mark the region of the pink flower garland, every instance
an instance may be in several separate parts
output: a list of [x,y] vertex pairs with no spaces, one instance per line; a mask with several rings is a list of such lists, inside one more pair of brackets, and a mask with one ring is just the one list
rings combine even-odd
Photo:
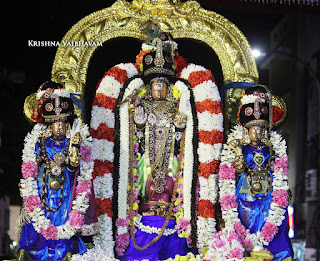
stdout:
[[23,161],[21,169],[23,177],[25,179],[26,179],[30,177],[35,178],[38,174],[37,165],[36,163],[29,160],[30,161],[24,162]]
[[228,165],[224,164],[220,166],[219,172],[219,176],[221,180],[235,179],[235,170],[233,166],[231,164],[230,167]]
[[[39,195],[37,191],[33,191],[30,196],[24,196],[23,199],[26,210],[31,218],[31,219],[38,218],[38,214],[35,216],[34,212],[40,209],[43,214],[40,214],[40,223],[35,226],[36,230],[47,240],[54,240],[61,239],[58,236],[58,228],[49,222],[46,226],[40,225],[45,224],[47,219],[44,214],[41,204],[41,200]],[[26,180],[30,178],[34,179],[30,182],[35,182],[35,178],[36,178],[38,174],[37,163],[31,160],[27,160],[22,163],[21,169],[23,177]],[[84,222],[84,213],[80,211],[76,210],[71,210],[67,222],[76,230],[82,226]],[[76,199],[79,194],[84,193],[85,198],[88,198],[91,191],[91,187],[92,185],[91,180],[85,180],[78,183],[76,189]],[[79,151],[82,151],[84,156],[82,160],[90,161],[91,149],[89,146],[85,146],[85,148],[81,147]],[[21,191],[23,195],[28,195],[30,187],[21,187]],[[33,137],[29,136],[26,147],[33,147],[34,145],[27,144],[33,141]],[[62,233],[64,238],[70,238],[74,235]],[[23,156],[27,158],[29,156]],[[31,135],[36,135],[34,134],[28,134]],[[34,187],[33,190],[36,190]]]
[[83,146],[81,147],[80,148],[80,154],[82,155],[81,159],[85,162],[91,162],[91,147],[87,146]]
[[54,225],[50,224],[45,228],[42,228],[41,226],[40,231],[44,238],[48,240],[57,240],[58,229],[54,226]]
[[282,189],[278,189],[280,190],[276,190],[272,192],[272,197],[274,202],[278,205],[282,207],[286,207],[288,202],[288,195],[287,191],[286,191]]
[[220,198],[221,207],[222,211],[226,211],[232,208],[237,208],[236,198],[235,194],[231,195],[232,194],[226,194],[224,197]]
[[[250,230],[245,228],[240,221],[236,221],[233,226],[235,233],[231,231],[229,238],[227,239],[230,243],[233,239],[238,239],[242,246],[248,251],[252,251],[254,244],[248,236],[250,235]],[[219,176],[220,182],[234,182],[235,176],[235,170],[232,165],[229,163],[220,165]],[[266,221],[262,228],[260,232],[262,238],[267,242],[271,242],[278,231],[278,226],[270,222]],[[231,209],[237,209],[238,207],[235,194],[225,193],[220,199],[221,207],[222,211],[227,211]],[[274,203],[276,203],[279,207],[284,208],[288,205],[288,194],[286,190],[282,189],[275,189],[272,193],[272,198]],[[276,158],[274,166],[274,175],[281,175],[281,173],[278,173],[281,169],[285,175],[287,174],[288,158],[284,156],[280,158]],[[224,243],[220,237],[219,232],[214,236],[213,241],[213,245],[219,248],[224,247]],[[234,249],[229,253],[228,258],[239,258],[241,259],[239,250]],[[230,183],[229,186],[234,183]]]
[[286,157],[281,157],[283,158],[279,158],[275,160],[274,168],[274,172],[278,172],[280,169],[281,168],[283,169],[283,173],[286,174],[287,174],[288,160],[288,158]]
[[262,228],[261,230],[261,234],[263,237],[267,242],[271,242],[271,241],[274,237],[278,231],[278,226],[274,224],[267,222],[266,222]]
[[228,256],[229,259],[234,258],[238,259],[242,259],[243,257],[243,251],[241,249],[237,248],[236,248],[232,250],[231,250]]
[[28,212],[33,212],[35,208],[41,208],[41,206],[40,197],[35,195],[31,195],[33,196],[25,197],[24,200],[24,204],[27,211]]

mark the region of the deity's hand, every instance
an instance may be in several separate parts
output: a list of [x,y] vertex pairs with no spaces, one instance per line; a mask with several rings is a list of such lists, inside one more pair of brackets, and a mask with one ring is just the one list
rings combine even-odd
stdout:
[[142,127],[146,123],[148,115],[147,114],[142,106],[139,106],[135,108],[134,115],[134,119],[135,123],[139,126],[137,127]]
[[71,142],[72,145],[76,145],[77,147],[80,146],[81,142],[82,144],[82,139],[80,133],[78,132],[72,137]]
[[179,113],[175,115],[174,122],[175,127],[179,129],[184,129],[186,126],[187,117],[186,116]]
[[78,167],[80,163],[81,157],[81,153],[80,155],[79,148],[76,146],[71,146],[70,150],[69,159],[70,165],[73,167]]
[[243,156],[237,156],[233,162],[233,164],[232,164],[235,169],[236,173],[240,173],[244,172],[245,168],[245,164]]

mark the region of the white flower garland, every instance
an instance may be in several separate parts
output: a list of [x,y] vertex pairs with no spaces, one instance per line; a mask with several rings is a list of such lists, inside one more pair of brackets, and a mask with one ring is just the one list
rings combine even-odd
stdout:
[[179,98],[185,97],[183,108],[184,108],[182,112],[186,115],[187,119],[185,133],[185,141],[184,158],[183,182],[183,214],[184,218],[191,222],[191,191],[192,187],[193,169],[194,160],[193,155],[193,143],[192,145],[194,122],[192,112],[191,113],[190,95],[189,91],[186,85],[181,81],[177,81],[175,84],[181,93],[181,97]]
[[[161,232],[161,228],[153,227],[148,226],[143,224],[141,221],[142,217],[141,215],[137,215],[136,226],[138,228],[142,231],[149,234],[154,234],[152,233],[159,234]],[[174,229],[165,229],[164,236],[168,236],[173,234],[178,230]]]
[[[40,199],[37,187],[37,173],[34,173],[34,175],[20,180],[20,189],[28,215],[31,219],[33,225],[38,234],[42,234],[47,239],[69,239],[74,236],[76,232],[80,229],[82,224],[78,217],[74,217],[70,224],[70,218],[64,225],[56,226],[52,225],[49,219],[45,216],[45,212],[41,206]],[[69,214],[69,216],[77,213],[78,212],[80,216],[83,216],[89,206],[88,192],[84,192],[78,193],[78,187],[81,182],[91,181],[92,177],[93,163],[81,160],[80,165],[80,173],[77,178],[78,184],[75,198],[72,202],[72,209]],[[22,156],[23,164],[32,164],[36,167],[36,158],[35,145],[42,133],[47,127],[43,124],[36,124],[31,132],[26,137]],[[80,127],[80,133],[83,141],[82,145],[91,148],[91,138],[89,135],[87,124]]]
[[[70,92],[68,90],[64,89],[55,89],[52,94],[53,95],[57,95],[59,97],[70,98]],[[41,97],[47,92],[44,90],[42,91],[37,92],[36,98],[39,99],[43,98]]]
[[[256,99],[260,99],[262,103],[265,103],[266,102],[266,98],[262,98],[259,96],[252,94],[248,94],[250,95],[244,95],[241,99],[241,104],[245,105],[246,104],[255,103]],[[267,93],[266,95],[268,95]]]
[[[129,159],[129,117],[128,102],[127,102],[121,106],[119,111],[120,111],[119,115],[121,120],[120,123],[120,146],[119,169],[119,179],[118,200],[118,218],[122,219],[126,219],[127,213],[127,187],[128,181]],[[123,97],[123,101],[135,90],[139,89],[144,83],[141,78],[137,78],[130,82],[126,89]]]
[[[101,250],[108,257],[113,257],[114,242],[112,232],[112,218],[105,213],[99,216],[98,219],[100,233],[93,237],[93,241],[96,248]],[[110,129],[114,129],[115,123],[115,115],[113,110],[105,108],[99,105],[95,105],[92,110],[91,127],[94,131],[104,125]],[[115,143],[100,137],[93,140],[96,146],[93,149],[93,154],[92,158],[96,164],[99,161],[108,161],[113,164],[114,154],[113,148]],[[104,200],[110,199],[111,201],[113,194],[112,173],[103,173],[103,176],[96,176],[93,182],[95,194],[96,198]],[[120,91],[124,84],[120,82],[113,76],[105,75],[97,88],[96,94],[101,94],[108,98],[113,98],[117,99],[119,97]],[[133,63],[120,63],[112,68],[125,71],[126,76],[129,78],[139,74]],[[99,148],[104,147],[105,149]],[[98,260],[103,260],[99,258]]]

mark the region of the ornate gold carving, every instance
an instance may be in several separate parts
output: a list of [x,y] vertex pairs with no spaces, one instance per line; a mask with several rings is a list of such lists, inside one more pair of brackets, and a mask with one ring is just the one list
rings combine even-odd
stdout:
[[[254,59],[251,54],[249,45],[245,37],[236,26],[222,16],[214,12],[203,9],[197,1],[189,1],[182,3],[178,0],[136,0],[129,2],[122,0],[117,0],[112,6],[93,13],[82,19],[69,30],[62,40],[62,43],[79,42],[105,42],[111,39],[121,37],[131,37],[139,39],[144,39],[143,30],[144,24],[150,20],[158,24],[163,31],[170,32],[174,38],[186,38],[199,40],[207,44],[216,52],[221,64],[225,83],[237,81],[241,81],[258,82],[258,73]],[[52,80],[65,83],[72,80],[72,91],[83,94],[86,81],[87,72],[90,59],[97,46],[93,45],[77,46],[60,44],[56,54],[52,70]]]
[[24,112],[26,117],[29,121],[34,122],[31,118],[33,112],[36,106],[36,93],[32,93],[25,99],[24,106]]

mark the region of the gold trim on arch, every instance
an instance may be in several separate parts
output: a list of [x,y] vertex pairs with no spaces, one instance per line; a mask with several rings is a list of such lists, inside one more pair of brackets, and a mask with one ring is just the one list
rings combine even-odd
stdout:
[[[184,38],[195,39],[204,42],[213,49],[219,58],[223,73],[224,83],[244,81],[253,82],[258,82],[258,71],[247,40],[240,30],[232,23],[222,16],[214,12],[203,9],[197,1],[189,1],[182,3],[178,0],[136,0],[129,2],[122,0],[117,0],[112,6],[93,13],[85,17],[72,27],[66,34],[62,40],[56,54],[52,69],[52,80],[58,82],[65,84],[66,88],[71,92],[83,94],[86,81],[88,67],[91,57],[96,49],[97,45],[76,46],[76,43],[85,42],[85,43],[104,42],[114,38],[123,37],[132,37],[138,39],[144,39],[143,30],[144,24],[150,20],[158,24],[163,31],[170,32],[174,38]],[[32,98],[28,96],[25,102],[25,113],[29,120],[32,113],[32,106],[28,104]],[[66,45],[61,43],[72,43]],[[75,112],[80,115],[80,111]]]

